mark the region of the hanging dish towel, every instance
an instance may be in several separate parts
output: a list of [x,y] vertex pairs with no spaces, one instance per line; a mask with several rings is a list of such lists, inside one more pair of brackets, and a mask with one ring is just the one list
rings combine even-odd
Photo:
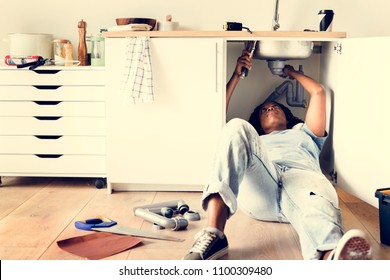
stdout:
[[150,102],[154,100],[152,72],[150,50],[149,46],[150,44],[150,37],[128,37],[126,40],[126,57],[123,81],[122,84],[122,93],[127,97],[131,99],[135,104],[138,103]]

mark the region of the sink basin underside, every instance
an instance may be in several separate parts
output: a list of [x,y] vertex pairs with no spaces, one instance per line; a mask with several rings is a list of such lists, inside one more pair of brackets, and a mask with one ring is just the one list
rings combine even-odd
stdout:
[[253,56],[254,59],[271,60],[289,60],[304,59],[308,58],[312,54],[313,48],[313,42],[309,41],[276,41],[270,40],[268,41],[258,41]]

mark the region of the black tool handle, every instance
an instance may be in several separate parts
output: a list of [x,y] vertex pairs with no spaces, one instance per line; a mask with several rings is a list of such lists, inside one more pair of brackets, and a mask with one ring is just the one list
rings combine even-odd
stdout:
[[[249,70],[245,67],[242,67],[241,71],[241,75],[240,78],[242,79],[248,76],[248,74]],[[252,57],[255,50],[256,45],[257,41],[253,41],[255,42],[252,42],[252,44],[250,52],[250,57]]]
[[242,67],[241,74],[241,78],[247,77],[248,75],[248,71],[249,71],[246,67]]
[[42,64],[40,64],[41,62],[42,60],[43,62],[43,58],[41,57],[39,57],[37,61],[35,61],[31,62],[18,65],[17,64],[17,68],[23,68],[31,66],[31,67],[37,65],[38,63],[38,66]]

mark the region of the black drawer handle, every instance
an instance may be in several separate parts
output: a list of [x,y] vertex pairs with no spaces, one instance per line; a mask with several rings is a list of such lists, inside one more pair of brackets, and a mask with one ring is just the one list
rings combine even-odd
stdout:
[[39,74],[56,74],[62,70],[32,70],[36,73]]
[[55,90],[61,87],[61,85],[34,85],[32,86],[40,90]]
[[36,138],[44,140],[54,140],[58,139],[62,137],[62,135],[46,135],[48,136],[44,135],[34,135]]
[[53,116],[49,117],[43,116],[35,116],[33,117],[39,120],[48,120],[52,121],[53,120],[57,120],[63,117],[59,116]]
[[32,101],[38,105],[57,105],[63,101]]
[[36,154],[34,155],[40,158],[58,158],[64,155],[60,154]]

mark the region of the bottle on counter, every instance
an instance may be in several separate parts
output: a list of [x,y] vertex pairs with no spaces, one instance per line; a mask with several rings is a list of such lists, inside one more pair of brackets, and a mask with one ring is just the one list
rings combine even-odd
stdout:
[[87,65],[91,65],[91,58],[92,42],[92,35],[86,35],[86,39],[87,55]]
[[92,42],[91,47],[91,65],[94,66],[104,66],[105,64],[105,41],[103,35],[102,37],[102,32],[106,31],[106,29],[101,29],[99,34],[92,36],[91,41]]
[[65,54],[64,63],[65,66],[72,66],[73,64],[73,54],[72,56],[73,51],[73,47],[71,43],[69,42],[64,45]]

